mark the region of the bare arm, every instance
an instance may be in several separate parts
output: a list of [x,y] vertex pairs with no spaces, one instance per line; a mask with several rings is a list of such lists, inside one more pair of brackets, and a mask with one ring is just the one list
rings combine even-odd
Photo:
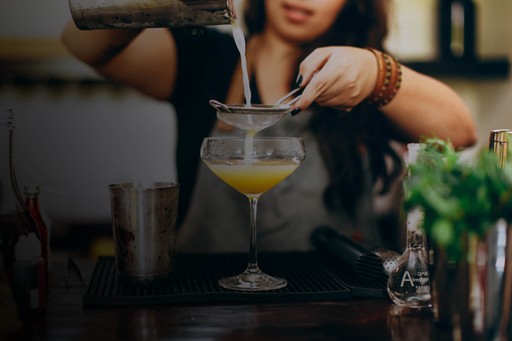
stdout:
[[62,40],[72,54],[95,69],[98,73],[108,79],[131,86],[149,96],[158,99],[167,99],[172,93],[176,79],[177,67],[176,47],[171,33],[166,29],[148,29],[144,30],[114,29],[85,31],[79,30],[71,20],[66,26],[62,34]]
[[402,87],[392,101],[381,109],[395,124],[407,133],[410,137],[415,138],[423,136],[434,136],[451,141],[456,148],[468,147],[476,143],[476,127],[471,113],[460,97],[450,88],[441,82],[402,66]]
[[[476,130],[472,115],[461,99],[454,91],[444,84],[430,77],[423,75],[403,66],[402,71],[402,85],[395,98],[380,109],[386,114],[405,137],[412,141],[416,141],[423,136],[434,136],[451,141],[455,147],[459,148],[471,146],[476,142]],[[314,101],[321,105],[333,107],[344,110],[349,110],[366,99],[370,94],[374,86],[377,76],[377,67],[375,58],[369,50],[350,47],[327,47],[317,49],[304,60],[300,67],[300,72],[303,76],[305,89],[301,99],[296,105],[302,109],[306,108]]]

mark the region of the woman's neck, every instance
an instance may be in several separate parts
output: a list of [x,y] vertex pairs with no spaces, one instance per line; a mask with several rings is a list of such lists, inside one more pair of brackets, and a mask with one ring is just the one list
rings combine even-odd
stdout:
[[257,47],[255,50],[257,54],[254,59],[254,72],[260,96],[263,103],[273,103],[278,99],[291,90],[289,85],[297,78],[296,71],[297,65],[302,55],[302,50],[298,46],[290,44],[284,41],[267,29],[261,34],[253,38]]
[[283,59],[290,63],[296,63],[298,58],[302,55],[303,51],[302,51],[301,47],[295,44],[285,41],[271,30],[267,28],[259,35],[260,43],[262,50],[267,53],[272,57],[278,59]]

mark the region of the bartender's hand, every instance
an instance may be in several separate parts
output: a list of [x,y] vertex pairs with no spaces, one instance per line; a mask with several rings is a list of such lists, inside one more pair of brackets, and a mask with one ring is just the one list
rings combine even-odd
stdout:
[[368,97],[371,93],[376,82],[377,74],[377,62],[372,52],[368,50],[359,48],[341,46],[339,47],[325,47],[314,50],[300,65],[298,81],[302,78],[300,86],[305,88],[300,100],[296,103],[295,108],[305,109],[315,102],[320,105],[348,111]]

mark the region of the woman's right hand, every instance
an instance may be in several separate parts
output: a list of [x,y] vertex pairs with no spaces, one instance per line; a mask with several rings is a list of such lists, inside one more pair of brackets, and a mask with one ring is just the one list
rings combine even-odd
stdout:
[[315,102],[321,105],[335,108],[340,110],[349,111],[369,96],[375,84],[377,76],[377,63],[372,53],[366,49],[344,46],[318,48],[308,55],[300,65],[299,73],[303,78],[301,86],[306,86],[300,99],[295,106],[303,110]]
[[168,29],[119,29],[81,30],[77,28],[73,21],[69,21],[62,32],[61,39],[71,53],[77,58],[91,66],[100,74],[110,80],[131,86],[149,96],[158,99],[168,99],[172,93],[177,72],[175,44],[172,35]]

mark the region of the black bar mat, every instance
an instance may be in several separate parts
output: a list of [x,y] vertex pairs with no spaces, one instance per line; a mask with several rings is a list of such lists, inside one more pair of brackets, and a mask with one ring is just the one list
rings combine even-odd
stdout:
[[176,254],[173,273],[167,280],[157,282],[144,286],[128,283],[118,277],[113,257],[100,257],[97,262],[87,291],[83,297],[83,306],[151,305],[156,304],[207,302],[288,302],[345,299],[352,296],[383,297],[387,295],[385,289],[386,282],[384,278],[368,283],[359,283],[347,272],[316,252],[288,252],[286,253],[259,253],[258,258],[260,268],[266,273],[287,279],[288,285],[282,289],[260,292],[244,292],[225,289],[216,284],[219,278],[238,274],[245,269],[247,262],[247,254]]

